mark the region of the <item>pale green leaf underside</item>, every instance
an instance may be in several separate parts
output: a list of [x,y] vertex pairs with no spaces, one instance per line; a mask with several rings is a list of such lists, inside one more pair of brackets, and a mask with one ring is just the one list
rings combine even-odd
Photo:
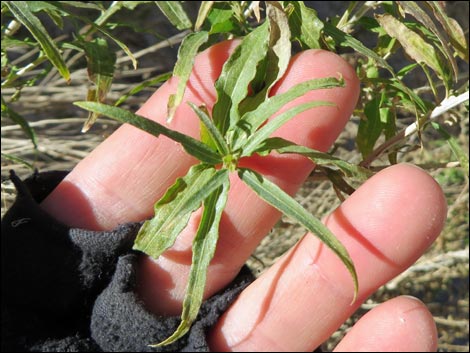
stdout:
[[154,207],[155,215],[151,220],[145,222],[141,228],[134,243],[134,249],[139,250],[156,259],[166,250],[173,245],[176,238],[186,226],[192,213],[199,208],[204,199],[227,180],[228,176],[228,170],[221,170],[217,171],[213,168],[202,164],[191,167],[186,176],[178,179],[162,198]]
[[229,187],[228,172],[225,176],[225,181],[204,200],[204,207],[199,227],[193,243],[193,254],[192,265],[190,270],[189,281],[186,294],[184,299],[180,325],[174,333],[168,338],[155,346],[162,346],[172,343],[180,338],[187,333],[197,316],[202,303],[206,280],[207,270],[210,263],[214,255],[219,235],[219,227],[220,221],[227,199]]
[[154,121],[130,112],[120,108],[94,102],[75,102],[74,104],[84,109],[104,115],[123,123],[127,123],[151,134],[157,137],[161,134],[166,136],[182,144],[182,145],[187,152],[197,158],[201,161],[213,165],[221,163],[221,158],[217,153],[207,146],[199,141],[191,137],[170,129]]
[[170,95],[168,103],[168,120],[171,120],[175,112],[177,107],[181,104],[190,75],[192,71],[195,57],[200,47],[205,43],[206,43],[209,37],[206,31],[189,34],[183,41],[178,52],[178,58],[173,71],[173,76],[178,78],[177,88],[175,94]]
[[240,178],[263,199],[274,207],[281,211],[285,215],[298,222],[315,235],[337,255],[345,265],[353,279],[355,291],[354,294],[354,301],[357,294],[358,288],[358,280],[354,265],[345,247],[340,243],[326,226],[321,223],[321,221],[314,217],[295,200],[275,184],[253,170],[245,169],[240,168],[238,173]]
[[24,25],[30,32],[38,42],[51,63],[56,67],[62,77],[68,82],[70,81],[70,73],[56,45],[38,18],[31,12],[27,1],[6,1],[5,3],[16,19]]

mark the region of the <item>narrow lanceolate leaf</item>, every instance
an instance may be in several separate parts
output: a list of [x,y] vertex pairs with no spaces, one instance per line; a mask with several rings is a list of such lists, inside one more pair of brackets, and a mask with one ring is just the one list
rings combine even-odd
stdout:
[[468,155],[464,150],[457,140],[451,135],[439,124],[435,122],[431,122],[432,126],[446,139],[449,146],[455,156],[458,160],[461,166],[464,170],[467,176],[469,176],[469,159]]
[[233,129],[233,150],[236,150],[241,147],[249,136],[255,132],[265,121],[278,111],[286,104],[312,90],[339,87],[344,85],[344,81],[342,79],[330,78],[322,78],[320,79],[314,79],[300,83],[289,89],[287,92],[270,97],[253,111],[247,112]]
[[208,39],[208,33],[202,30],[201,32],[193,33],[187,36],[183,41],[179,49],[177,62],[174,67],[173,76],[178,78],[176,93],[170,95],[168,103],[168,121],[171,121],[177,108],[182,101],[187,83],[193,68],[194,59],[199,49]]
[[123,123],[127,123],[151,134],[157,137],[161,134],[168,137],[181,144],[186,151],[187,152],[203,162],[213,165],[221,163],[221,158],[217,153],[207,146],[199,141],[191,137],[170,129],[154,121],[132,113],[121,108],[94,102],[75,102],[74,104],[84,109],[104,115]]
[[143,81],[136,86],[131,89],[125,94],[118,99],[113,105],[118,106],[125,102],[129,97],[134,95],[138,93],[144,89],[148,87],[154,86],[158,84],[159,83],[167,81],[171,76],[171,72],[166,72],[150,79]]
[[289,17],[289,22],[292,32],[292,37],[300,42],[300,43],[304,49],[315,49],[320,48],[320,35],[323,27],[323,23],[317,16],[316,11],[308,7],[301,1],[290,1],[289,3],[293,8],[293,10]]
[[282,126],[288,121],[297,115],[309,109],[320,106],[331,106],[335,105],[329,102],[321,101],[314,101],[312,102],[305,103],[290,109],[276,117],[270,121],[264,126],[257,131],[249,137],[245,143],[242,148],[243,150],[242,157],[246,156],[250,156],[259,145],[261,143],[265,140],[275,131]]
[[38,146],[38,143],[36,134],[33,128],[31,127],[26,119],[8,106],[4,100],[2,95],[1,102],[1,118],[7,117],[20,126],[23,131],[29,138],[33,144],[35,150]]
[[214,1],[202,1],[199,9],[198,14],[196,21],[194,30],[198,32],[206,19],[214,3]]
[[328,35],[334,40],[337,45],[344,47],[349,47],[355,50],[359,53],[364,55],[376,61],[378,65],[386,69],[394,76],[393,68],[389,65],[385,59],[378,55],[372,50],[368,48],[358,40],[352,36],[344,32],[337,28],[333,25],[329,23],[324,23],[324,32]]
[[70,81],[70,73],[56,45],[38,18],[31,12],[27,1],[6,1],[5,3],[16,19],[24,25],[38,42],[45,54],[53,65],[56,67],[62,77],[68,82]]
[[207,109],[204,105],[199,107],[194,104],[190,102],[188,103],[204,125],[206,131],[210,138],[210,140],[221,154],[226,155],[229,153],[229,149],[224,138],[220,133],[209,116]]
[[213,108],[213,119],[220,132],[224,135],[230,126],[234,125],[239,118],[238,107],[239,103],[247,96],[249,84],[256,75],[257,65],[265,56],[268,48],[269,34],[267,21],[245,37],[224,65],[220,76],[215,85],[217,93],[217,101]]
[[189,281],[186,294],[183,303],[183,309],[181,317],[181,323],[175,332],[168,338],[155,346],[161,346],[173,343],[187,333],[198,314],[201,304],[202,304],[208,266],[214,255],[219,235],[219,227],[220,221],[227,199],[229,187],[228,171],[225,175],[225,181],[204,200],[204,207],[199,227],[193,243],[192,249],[193,253],[192,263],[189,276]]
[[177,29],[182,30],[191,28],[192,26],[191,20],[189,18],[183,8],[180,1],[156,1],[156,3],[159,8],[168,19]]
[[384,30],[392,37],[398,40],[407,54],[416,61],[424,63],[434,70],[441,77],[445,77],[444,70],[438,56],[436,49],[425,41],[421,36],[407,27],[399,20],[388,14],[378,15],[375,17]]
[[355,300],[358,290],[358,280],[354,265],[345,247],[336,239],[334,235],[321,221],[314,217],[295,200],[276,185],[261,175],[252,170],[246,169],[239,169],[239,177],[264,200],[287,216],[298,222],[315,235],[336,254],[346,266],[352,277],[354,284],[355,291],[353,300]]
[[145,222],[139,231],[134,244],[133,249],[141,251],[155,259],[159,257],[163,252],[173,245],[176,238],[181,232],[187,224],[192,213],[199,208],[203,200],[226,181],[228,177],[228,171],[224,169],[217,171],[213,168],[203,164],[199,164],[191,168],[186,176],[178,179],[173,186],[168,189],[166,193],[154,206],[155,216],[150,220]]
[[317,165],[326,166],[336,166],[345,176],[350,177],[358,181],[365,181],[372,176],[372,172],[367,169],[350,163],[326,153],[315,150],[304,146],[298,145],[290,141],[276,137],[264,140],[257,148],[254,152],[262,155],[266,155],[273,151],[281,154],[288,153],[299,154],[308,158]]

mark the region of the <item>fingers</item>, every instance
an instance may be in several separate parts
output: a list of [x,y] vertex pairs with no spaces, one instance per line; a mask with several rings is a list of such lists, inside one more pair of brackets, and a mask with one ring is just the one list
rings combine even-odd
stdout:
[[359,277],[359,292],[357,301],[352,305],[353,285],[350,275],[340,260],[314,237],[308,234],[276,264],[245,290],[217,324],[210,337],[213,350],[220,351],[228,350],[245,351],[310,351],[322,343],[349,317],[363,300],[379,287],[411,265],[435,239],[442,229],[446,214],[446,203],[440,188],[434,180],[418,168],[408,165],[397,165],[382,171],[368,181],[352,195],[326,219],[326,224],[347,248],[354,262]]
[[390,300],[376,307],[370,311],[358,321],[337,346],[335,352],[433,352],[437,351],[437,329],[433,318],[431,314],[422,302],[415,298],[406,296],[402,296]]
[[[144,220],[152,215],[153,205],[173,183],[177,177],[183,176],[196,160],[187,154],[180,145],[163,136],[157,138],[129,125],[123,125],[74,168],[60,185],[48,197],[41,206],[60,221],[71,226],[93,229],[112,229],[121,223]],[[211,47],[196,57],[194,68],[186,92],[184,101],[178,109],[172,122],[169,127],[199,139],[199,121],[185,102],[191,101],[196,104],[206,103],[210,108],[215,100],[214,82],[220,74],[223,64],[236,43],[232,42],[224,42]],[[172,78],[160,88],[141,108],[137,113],[166,125],[166,109],[169,95],[176,91],[176,81]]]
[[[305,51],[293,59],[284,78],[275,89],[273,94],[284,92],[297,83],[314,78],[337,76],[341,74],[347,83],[345,88],[313,91],[290,103],[283,110],[307,101],[316,100],[324,100],[332,102],[335,106],[321,107],[307,111],[299,115],[277,131],[275,135],[321,150],[326,150],[336,138],[348,119],[357,101],[359,85],[353,69],[337,55],[328,51]],[[230,282],[259,243],[279,219],[280,213],[261,199],[234,175],[232,175],[228,201],[220,224],[220,236],[215,255],[208,270],[205,297],[210,296]],[[181,309],[181,302],[184,297],[191,260],[191,243],[197,228],[200,214],[196,214],[191,220],[188,226],[178,238],[174,246],[156,261],[149,259],[142,259],[140,275],[141,294],[151,311],[168,314],[177,314]],[[313,165],[308,159],[294,155],[286,156],[250,157],[241,162],[243,166],[252,168],[265,175],[290,194],[294,194],[313,169]]]

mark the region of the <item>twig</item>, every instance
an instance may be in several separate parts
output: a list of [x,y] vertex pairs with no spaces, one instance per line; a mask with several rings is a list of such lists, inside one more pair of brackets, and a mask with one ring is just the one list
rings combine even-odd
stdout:
[[[419,121],[411,124],[396,135],[388,140],[378,147],[365,159],[360,163],[360,166],[365,167],[369,167],[369,165],[385,151],[397,143],[414,133],[418,130],[418,126],[422,125],[423,121]],[[441,104],[434,109],[426,120],[432,120],[443,114],[445,112],[464,102],[469,100],[469,91],[468,91],[458,96],[452,96],[445,99],[441,102]]]

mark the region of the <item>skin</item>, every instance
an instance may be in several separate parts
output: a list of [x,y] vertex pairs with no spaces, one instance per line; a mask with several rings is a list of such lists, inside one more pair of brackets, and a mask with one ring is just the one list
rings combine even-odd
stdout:
[[[446,215],[446,204],[442,191],[436,182],[421,169],[401,163],[376,174],[327,217],[324,221],[349,251],[358,272],[360,290],[357,300],[352,304],[353,284],[349,274],[338,258],[309,233],[272,267],[246,289],[220,319],[207,336],[213,351],[310,351],[327,339],[354,311],[375,290],[411,265],[431,245],[442,229]],[[59,220],[71,226],[100,230],[113,228],[121,223],[141,220],[152,216],[154,203],[178,177],[183,176],[196,160],[184,152],[180,145],[162,136],[156,138],[125,124],[120,128],[77,165],[57,188],[42,202],[42,207]],[[288,104],[283,110],[309,100],[326,100],[336,104],[332,107],[319,107],[300,114],[273,134],[322,151],[329,148],[344,127],[358,99],[359,82],[352,68],[337,55],[322,50],[309,50],[295,56],[282,80],[273,88],[271,95],[284,92],[295,84],[309,79],[342,75],[347,87],[313,91]],[[258,197],[233,174],[227,206],[222,218],[218,248],[209,268],[205,294],[206,298],[221,289],[232,280],[251,253],[279,218],[280,214]],[[373,309],[358,322],[337,347],[339,351],[434,351],[438,348],[436,328],[431,314],[420,301],[407,297],[398,297]],[[155,261],[142,255],[138,272],[138,292],[149,310],[160,315],[180,314],[191,258],[191,244],[201,213],[196,212],[174,246]],[[210,110],[216,99],[214,83],[236,42],[222,42],[198,55],[184,100],[199,104],[205,103]],[[292,155],[271,155],[267,157],[251,157],[240,161],[240,165],[252,168],[266,176],[293,196],[314,167],[306,158]],[[139,114],[166,124],[166,106],[169,95],[175,91],[176,80],[170,79],[138,110]],[[200,122],[184,102],[178,109],[169,127],[198,138]]]

